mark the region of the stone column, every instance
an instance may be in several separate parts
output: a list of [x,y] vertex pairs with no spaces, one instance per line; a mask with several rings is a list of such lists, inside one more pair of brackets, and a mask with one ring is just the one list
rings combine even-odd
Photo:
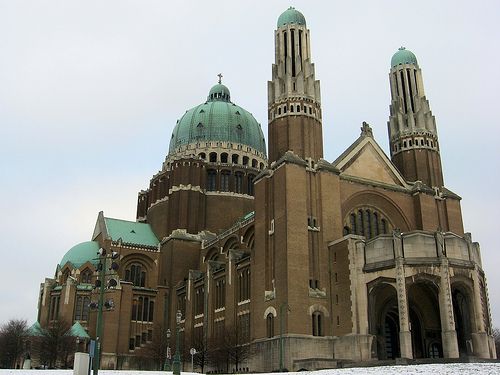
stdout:
[[439,309],[440,310],[441,330],[443,350],[443,354],[444,358],[458,358],[459,354],[457,336],[455,327],[451,289],[449,271],[449,262],[445,255],[444,242],[444,237],[442,232],[436,232],[436,241],[438,253],[441,260],[440,271]]
[[396,267],[396,284],[398,304],[398,309],[400,329],[400,354],[402,358],[413,359],[412,343],[409,320],[408,307],[408,303],[406,291],[405,273],[404,264],[401,233],[399,230],[394,230],[393,235],[393,242]]
[[479,276],[479,268],[477,263],[473,272],[472,273],[472,277],[474,285],[473,296],[472,296],[474,308],[474,313],[473,317],[474,321],[473,327],[475,327],[475,332],[471,332],[471,336],[473,345],[473,355],[480,358],[490,358],[490,355],[488,335],[486,331],[489,327],[485,327],[484,314],[489,312],[483,311],[484,307],[482,302],[481,295],[483,292],[486,296],[486,292],[481,290]]

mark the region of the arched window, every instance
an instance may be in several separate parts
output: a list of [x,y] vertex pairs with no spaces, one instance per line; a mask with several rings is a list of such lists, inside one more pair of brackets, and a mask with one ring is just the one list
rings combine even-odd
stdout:
[[252,166],[253,168],[257,168],[258,167],[258,163],[256,159],[253,159],[252,162]]
[[312,332],[313,336],[322,336],[324,335],[323,328],[323,317],[321,312],[317,311],[314,311],[312,315]]
[[355,234],[357,233],[356,216],[353,212],[350,216],[351,233]]
[[383,234],[387,234],[388,232],[387,223],[385,219],[381,219],[381,223],[382,231]]
[[238,302],[241,302],[250,300],[250,269],[251,268],[247,267],[238,272]]
[[92,281],[92,271],[88,269],[86,269],[81,273],[80,277],[81,283],[85,283],[90,284]]
[[199,157],[204,160],[206,159],[206,154],[202,152],[202,153],[199,154]]
[[249,164],[249,157],[245,156],[243,158],[243,165],[245,165],[245,166]]
[[216,182],[217,172],[214,170],[208,170],[207,173],[207,191],[216,191]]
[[140,264],[135,263],[128,266],[125,271],[125,281],[132,282],[134,286],[145,287],[146,283],[146,272]]
[[228,163],[228,154],[226,153],[222,153],[221,156],[221,163]]
[[274,317],[272,313],[269,313],[266,318],[267,337],[270,338],[274,337]]
[[232,157],[232,163],[234,164],[238,164],[239,159],[239,155],[237,154],[233,154]]
[[369,208],[360,208],[362,209],[357,209],[348,215],[344,224],[346,228],[350,230],[350,233],[366,237],[367,239],[372,238],[381,234],[387,234],[390,230],[388,221],[381,213]]
[[217,162],[217,153],[213,152],[209,154],[209,161],[212,162]]

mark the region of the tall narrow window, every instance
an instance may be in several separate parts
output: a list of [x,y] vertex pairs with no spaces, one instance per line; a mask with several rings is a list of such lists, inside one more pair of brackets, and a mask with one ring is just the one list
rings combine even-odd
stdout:
[[229,187],[230,171],[224,170],[223,170],[221,174],[221,191],[229,191]]
[[288,52],[288,48],[287,31],[283,32],[284,51],[284,55],[283,59],[284,63],[284,72],[286,75],[287,71],[287,62]]
[[350,215],[350,220],[351,232],[352,234],[356,234],[357,232],[356,220],[356,216],[354,213]]
[[267,337],[270,338],[274,337],[274,317],[272,313],[269,313],[266,318]]
[[371,238],[372,236],[372,229],[371,216],[371,212],[368,210],[366,210],[365,213],[365,235],[367,238]]
[[291,53],[292,71],[292,77],[295,77],[296,75],[295,53],[295,30],[292,29],[291,32]]
[[381,222],[382,232],[383,234],[387,234],[388,232],[387,223],[385,219],[382,219]]
[[146,274],[145,270],[143,270],[141,265],[139,264],[132,264],[128,266],[127,267],[125,271],[125,281],[132,282],[134,286],[145,287],[146,283]]
[[207,191],[216,191],[216,182],[217,172],[214,170],[208,170],[207,173]]
[[379,213],[375,212],[373,214],[373,221],[374,231],[374,235],[377,236],[380,234],[379,229],[379,221],[378,214]]
[[404,113],[407,113],[407,104],[406,93],[404,76],[403,72],[401,69],[400,74],[402,89],[402,94],[404,106]]
[[414,101],[413,97],[414,93],[413,94],[413,89],[410,76],[410,71],[411,70],[407,69],[407,75],[409,88],[409,92],[410,98],[411,108],[412,112],[415,112],[414,105]]
[[303,31],[301,30],[299,30],[299,52],[298,50],[299,57],[302,57],[302,43]]
[[315,336],[322,336],[324,335],[323,330],[323,324],[322,313],[318,311],[312,313],[312,335]]
[[248,178],[248,194],[253,196],[254,194],[254,185],[253,181],[255,176],[253,175],[249,175]]
[[240,172],[236,172],[235,175],[235,192],[238,193],[242,193],[243,191],[243,174]]
[[357,234],[360,235],[364,235],[364,228],[363,211],[361,210],[359,210],[357,215]]

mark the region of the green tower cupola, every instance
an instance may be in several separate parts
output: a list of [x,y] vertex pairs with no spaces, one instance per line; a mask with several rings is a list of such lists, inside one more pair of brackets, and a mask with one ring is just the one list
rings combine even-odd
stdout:
[[400,47],[396,53],[392,56],[391,61],[391,67],[395,67],[399,65],[408,64],[412,64],[416,66],[418,66],[417,59],[414,53],[408,50],[404,47]]
[[287,10],[280,15],[277,22],[277,26],[278,28],[289,24],[293,24],[306,26],[306,21],[304,15],[293,7],[289,7]]

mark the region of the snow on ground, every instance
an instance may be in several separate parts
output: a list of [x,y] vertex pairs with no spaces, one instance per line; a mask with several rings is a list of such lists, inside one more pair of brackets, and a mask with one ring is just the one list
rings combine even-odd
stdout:
[[[495,363],[464,363],[442,364],[431,364],[403,366],[387,366],[363,368],[354,368],[336,369],[316,371],[310,373],[316,375],[402,375],[425,375],[423,374],[442,375],[474,374],[481,375],[500,375],[500,362]],[[73,375],[73,370],[0,370],[0,375]],[[128,371],[100,370],[98,375],[171,375],[171,372],[151,371]],[[183,375],[199,375],[198,373],[182,372]],[[288,374],[303,375],[306,372],[295,373],[291,372]]]

